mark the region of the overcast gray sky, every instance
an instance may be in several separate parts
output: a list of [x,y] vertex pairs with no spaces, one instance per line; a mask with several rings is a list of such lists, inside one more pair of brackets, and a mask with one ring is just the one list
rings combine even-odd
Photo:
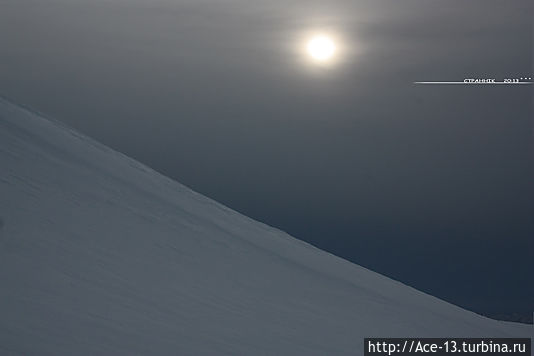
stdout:
[[[249,216],[282,229],[303,240],[434,295],[476,311],[490,313],[533,312],[534,243],[532,146],[533,86],[415,86],[413,80],[462,80],[466,77],[516,78],[533,75],[533,6],[531,0],[379,0],[351,1],[71,0],[0,0],[0,95],[61,120],[108,145]],[[306,60],[300,45],[307,35],[317,32],[331,33],[336,37],[341,53],[331,67],[316,67]]]

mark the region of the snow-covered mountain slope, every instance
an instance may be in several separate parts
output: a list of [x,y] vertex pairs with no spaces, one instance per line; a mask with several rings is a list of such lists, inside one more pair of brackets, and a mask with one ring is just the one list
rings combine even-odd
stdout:
[[0,354],[35,355],[363,355],[363,337],[407,336],[434,337],[531,336],[532,326],[493,321],[449,304],[315,248],[275,229],[247,218],[68,128],[0,99]]

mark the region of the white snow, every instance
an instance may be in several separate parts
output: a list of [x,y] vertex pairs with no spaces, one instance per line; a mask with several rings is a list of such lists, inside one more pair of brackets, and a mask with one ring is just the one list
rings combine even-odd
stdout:
[[100,144],[60,124],[0,99],[0,355],[350,355],[362,355],[364,337],[531,337],[532,326],[490,320],[447,303],[315,248],[276,229],[254,221],[195,192],[135,161]]

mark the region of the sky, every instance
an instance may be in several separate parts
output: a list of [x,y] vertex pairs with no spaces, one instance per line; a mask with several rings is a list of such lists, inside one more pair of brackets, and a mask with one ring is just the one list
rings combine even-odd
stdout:
[[[372,0],[357,1],[133,0],[0,0],[0,95],[59,120],[242,213],[283,230],[318,247],[455,304],[480,313],[531,316],[534,309],[534,208],[532,127],[534,86],[414,86],[413,81],[454,81],[474,77],[505,79],[533,76],[533,3],[529,0]],[[304,41],[315,33],[329,33],[336,41],[339,56],[328,66],[313,65],[302,49]]]

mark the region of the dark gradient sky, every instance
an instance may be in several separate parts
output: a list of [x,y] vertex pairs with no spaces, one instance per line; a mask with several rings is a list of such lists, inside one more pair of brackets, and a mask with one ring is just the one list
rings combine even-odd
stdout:
[[[413,80],[461,80],[466,77],[514,77],[533,76],[533,1],[473,0],[258,1],[164,0],[0,0],[0,94],[61,120],[112,147],[245,214],[286,231],[321,248],[434,295],[477,312],[529,315],[534,308],[534,199],[532,155],[533,86],[415,86]],[[297,47],[306,32],[328,30],[342,38],[345,50],[337,65],[322,70],[305,63]]]

